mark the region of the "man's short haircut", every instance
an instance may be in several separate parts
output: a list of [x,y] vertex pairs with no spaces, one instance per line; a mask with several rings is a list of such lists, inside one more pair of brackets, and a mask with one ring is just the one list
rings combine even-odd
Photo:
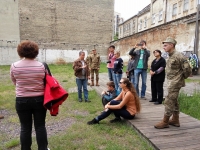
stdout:
[[86,54],[85,53],[84,51],[80,51],[79,54],[80,57],[82,53]]
[[115,85],[113,81],[108,81],[110,82],[107,82],[106,86],[107,84],[107,86],[115,88]]
[[146,41],[145,40],[141,40],[140,43],[143,44],[143,42],[146,46]]
[[112,45],[108,47],[111,48],[115,49],[115,47],[116,46]]

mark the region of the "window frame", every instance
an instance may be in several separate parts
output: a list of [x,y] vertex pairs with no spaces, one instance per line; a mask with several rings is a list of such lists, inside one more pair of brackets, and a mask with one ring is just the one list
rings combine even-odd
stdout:
[[[174,3],[172,9],[172,16],[176,16],[178,12],[178,4],[176,3]],[[175,6],[177,7],[174,7]]]
[[188,11],[189,9],[189,0],[184,0],[183,3],[183,11]]

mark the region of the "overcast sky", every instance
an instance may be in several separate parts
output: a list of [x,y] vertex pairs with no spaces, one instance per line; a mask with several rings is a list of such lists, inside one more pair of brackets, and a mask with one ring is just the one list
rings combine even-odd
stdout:
[[135,15],[141,10],[149,4],[150,4],[151,0],[115,0],[115,12],[116,12],[120,13],[122,18],[124,18],[124,20],[126,20]]

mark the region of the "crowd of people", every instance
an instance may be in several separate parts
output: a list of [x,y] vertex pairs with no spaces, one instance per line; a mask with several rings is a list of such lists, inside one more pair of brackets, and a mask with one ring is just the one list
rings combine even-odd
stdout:
[[[45,124],[46,110],[43,105],[44,99],[44,82],[45,74],[48,74],[43,64],[35,59],[38,55],[39,49],[38,45],[32,41],[27,40],[20,43],[17,48],[17,52],[21,59],[11,65],[10,72],[11,79],[16,88],[16,111],[18,115],[21,127],[20,136],[21,150],[27,150],[31,149],[32,139],[32,124],[34,121],[38,150],[49,150],[48,146],[47,134]],[[100,115],[87,122],[88,125],[97,124],[114,112],[115,118],[109,122],[120,122],[122,118],[127,119],[134,119],[135,115],[140,112],[141,108],[140,100],[145,99],[148,62],[150,55],[150,50],[148,50],[146,41],[142,40],[133,47],[129,52],[130,57],[126,72],[126,78],[122,77],[123,71],[123,60],[120,56],[120,51],[115,51],[115,45],[110,45],[107,64],[109,82],[107,82],[107,89],[102,92],[102,100],[103,110]],[[178,97],[180,89],[186,84],[184,80],[191,73],[187,64],[189,64],[184,56],[175,50],[176,43],[177,43],[175,39],[168,37],[163,43],[163,48],[165,52],[168,52],[169,58],[167,62],[161,55],[161,51],[157,49],[153,51],[154,59],[151,64],[149,73],[151,77],[151,100],[149,101],[157,105],[163,103],[163,84],[165,80],[165,75],[167,76],[168,84],[168,94],[165,98],[165,108],[163,120],[155,125],[154,127],[158,129],[168,128],[170,124],[177,127],[180,127],[179,116],[179,110]],[[92,102],[88,98],[88,88],[87,90],[88,81],[91,76],[91,86],[99,86],[99,72],[101,60],[99,55],[94,48],[85,60],[85,51],[79,51],[79,58],[73,62],[73,66],[78,92],[78,101]],[[139,89],[139,81],[141,75],[142,85],[140,93]],[[84,95],[84,100],[82,97],[82,90]],[[94,77],[96,80],[96,84],[94,84]],[[0,115],[0,119],[5,118]]]

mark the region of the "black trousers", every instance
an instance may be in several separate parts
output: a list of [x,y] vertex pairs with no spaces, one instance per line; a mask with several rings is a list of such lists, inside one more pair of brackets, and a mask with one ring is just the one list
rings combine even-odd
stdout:
[[151,81],[151,89],[152,97],[152,101],[155,101],[156,103],[156,101],[160,103],[162,103],[163,99],[163,84],[164,82],[155,81]]
[[[126,119],[133,119],[135,116],[132,115],[127,111],[125,105],[123,108],[119,109],[108,109],[108,111],[105,111],[100,114],[102,115],[97,116],[96,119],[97,120],[99,121],[104,119],[110,115],[112,113],[114,113],[115,117],[118,118],[122,117]],[[112,100],[111,100],[110,103],[110,105],[117,105],[122,101]]]
[[34,125],[36,134],[36,138],[38,147],[38,150],[47,150],[47,144],[48,146],[47,138],[47,134],[45,125],[46,111],[47,111],[43,106],[44,97],[43,96],[40,96],[36,97],[17,97],[16,100],[16,109],[20,122],[21,126],[20,139],[21,146],[21,150],[31,150],[32,138],[31,133],[32,135],[32,126],[34,120]]

